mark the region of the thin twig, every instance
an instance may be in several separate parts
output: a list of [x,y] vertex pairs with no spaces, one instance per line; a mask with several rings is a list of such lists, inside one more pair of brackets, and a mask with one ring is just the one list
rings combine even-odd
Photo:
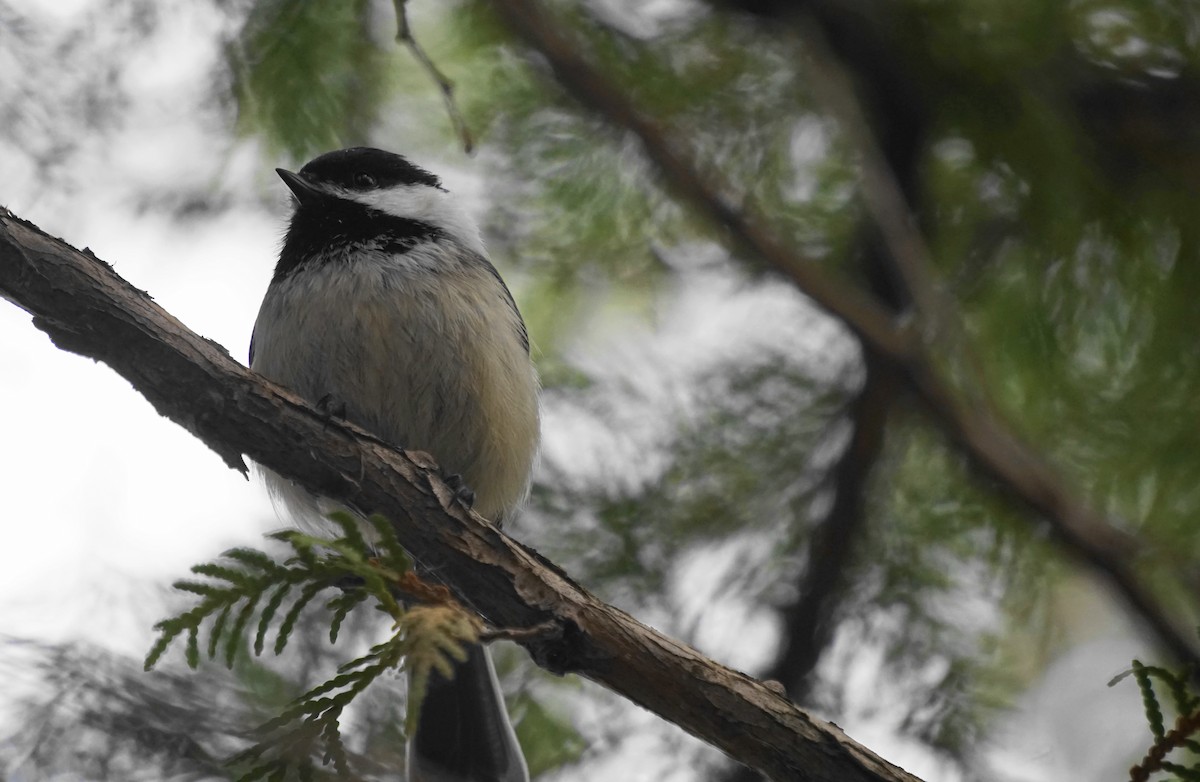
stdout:
[[1133,614],[1141,618],[1155,636],[1181,661],[1200,665],[1200,653],[1136,573],[1134,565],[1142,547],[1136,538],[1122,530],[1073,493],[1046,459],[1015,435],[1013,428],[992,412],[966,403],[955,394],[918,338],[894,324],[891,316],[873,298],[828,277],[818,266],[800,257],[746,213],[733,208],[708,178],[703,177],[689,151],[644,115],[610,79],[581,56],[581,46],[563,36],[534,0],[491,0],[512,31],[546,59],[558,83],[583,105],[638,136],[650,161],[676,193],[726,230],[735,243],[776,268],[813,300],[839,318],[884,358],[896,364],[903,378],[923,401],[932,419],[967,456],[978,473],[994,481],[1046,523],[1049,532],[1067,554],[1099,573],[1122,598]]
[[496,640],[505,640],[522,643],[545,640],[561,637],[563,629],[560,623],[550,621],[527,627],[500,628],[488,627],[479,634],[480,643],[486,643]]
[[461,140],[464,152],[469,155],[473,152],[474,144],[472,135],[460,110],[455,99],[453,82],[443,74],[413,36],[412,31],[407,15],[407,0],[393,0],[397,18],[397,30],[396,41],[405,45],[437,86],[442,95],[447,112],[455,132]]

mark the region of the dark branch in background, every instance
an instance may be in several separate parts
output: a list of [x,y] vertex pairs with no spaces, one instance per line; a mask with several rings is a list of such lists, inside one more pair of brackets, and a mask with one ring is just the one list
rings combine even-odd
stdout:
[[[828,517],[814,532],[809,559],[800,584],[799,599],[784,615],[789,635],[778,661],[766,675],[785,682],[793,698],[802,703],[807,699],[811,672],[832,635],[831,618],[840,594],[857,536],[865,530],[865,505],[869,475],[882,451],[888,414],[901,388],[895,366],[868,344],[864,346],[865,382],[849,413],[855,426],[851,441],[834,469],[835,500]],[[912,199],[919,190],[919,157],[926,133],[926,116],[916,92],[880,42],[869,41],[861,25],[855,28],[860,41],[866,40],[876,52],[869,62],[872,72],[870,95],[876,103],[867,112],[874,118],[878,136],[888,138],[886,153],[876,145],[865,122],[855,113],[858,144],[868,147],[875,181],[863,184],[869,194],[881,179],[891,207],[902,192]],[[924,270],[897,256],[895,234],[906,230],[907,214],[899,214],[897,219],[862,226],[863,273],[875,297],[900,318],[916,303],[918,312],[926,312],[932,305]],[[854,101],[846,78],[838,82],[822,85],[830,100]],[[896,171],[895,180],[885,175]]]
[[965,448],[975,467],[999,481],[1012,497],[1050,521],[1050,530],[1074,557],[1100,570],[1167,648],[1182,661],[1194,665],[1197,651],[1190,634],[1182,633],[1151,591],[1141,583],[1134,564],[1140,542],[1114,525],[1070,491],[1053,467],[1021,440],[993,406],[978,370],[957,393],[938,369],[932,355],[956,356],[969,368],[978,368],[955,309],[935,288],[929,265],[930,254],[922,230],[918,167],[929,122],[918,80],[905,78],[901,55],[887,47],[878,25],[868,24],[843,3],[814,0],[806,17],[786,8],[782,16],[800,31],[814,64],[813,82],[860,155],[863,198],[886,249],[878,254],[916,306],[916,330],[928,339],[933,351],[925,350],[908,376],[913,385],[949,436]]
[[[857,76],[869,86],[861,91],[872,103],[863,109],[873,120],[874,135],[854,103],[855,92],[845,75],[832,83],[818,82],[827,103],[841,102],[839,115],[851,114],[856,145],[864,151],[866,178],[863,191],[877,222],[862,226],[863,271],[875,297],[899,318],[913,307],[926,314],[933,306],[926,270],[905,250],[923,245],[913,234],[906,211],[896,212],[895,203],[915,199],[920,190],[918,165],[927,130],[927,113],[913,82],[896,63],[902,59],[868,31],[867,25],[857,24],[839,32],[840,50],[858,49],[866,53]],[[806,700],[808,677],[830,637],[829,623],[856,537],[865,525],[865,498],[868,476],[882,450],[888,412],[900,388],[895,367],[868,344],[863,347],[867,379],[850,412],[855,428],[849,445],[834,469],[836,497],[828,518],[815,530],[809,561],[800,585],[800,599],[784,615],[789,634],[780,658],[767,675],[787,683],[790,694],[800,702]],[[810,36],[824,38],[822,30],[833,26],[825,19],[821,28],[809,23]],[[820,62],[818,78],[832,68],[825,62]],[[876,143],[876,137],[886,139],[886,148]]]
[[1189,634],[1182,632],[1156,597],[1134,572],[1140,544],[1073,493],[1047,460],[1018,437],[1011,426],[990,411],[964,402],[951,388],[913,332],[899,328],[883,307],[870,297],[827,277],[817,266],[797,256],[748,215],[731,208],[711,181],[703,177],[685,145],[668,137],[660,127],[640,112],[608,77],[582,57],[580,43],[567,39],[533,0],[492,0],[491,4],[514,32],[548,62],[557,81],[580,103],[636,135],[664,180],[681,197],[726,230],[734,244],[779,270],[815,302],[843,320],[879,357],[895,365],[902,378],[924,403],[931,418],[964,453],[977,474],[992,481],[1032,513],[1034,522],[1044,522],[1051,537],[1067,555],[1099,574],[1168,651],[1183,662],[1200,666],[1200,656]]
[[[890,363],[880,361],[868,350],[864,385],[855,399],[849,412],[854,428],[849,444],[833,468],[834,499],[829,513],[816,527],[810,536],[806,566],[799,578],[796,600],[780,612],[783,625],[781,649],[776,659],[762,674],[762,679],[780,682],[791,699],[800,704],[807,702],[813,683],[812,674],[821,656],[833,638],[834,618],[847,586],[846,578],[865,531],[866,522],[865,503],[868,480],[881,452],[888,414],[896,398],[898,379]],[[718,771],[713,778],[733,782],[753,782],[763,777],[743,764]]]
[[397,18],[397,30],[396,41],[405,45],[413,56],[432,79],[441,93],[451,123],[463,146],[463,151],[469,155],[475,149],[472,135],[454,97],[454,83],[445,76],[419,44],[413,35],[407,15],[407,0],[394,0],[394,6]]
[[[462,506],[426,453],[399,451],[351,424],[332,418],[238,364],[221,347],[196,335],[88,252],[82,253],[0,210],[0,295],[22,307],[59,347],[107,363],[166,416],[206,443],[232,467],[245,470],[242,454],[312,490],[368,514],[377,512],[390,519],[403,546],[495,627],[538,630],[520,641],[539,665],[553,672],[584,675],[663,717],[773,779],[858,782],[917,782],[913,777],[850,740],[837,727],[815,719],[756,680],[714,663],[690,648],[648,628],[587,593],[559,569]],[[560,631],[548,638],[543,626],[550,622]]]
[[833,469],[834,499],[829,515],[816,527],[811,536],[806,566],[799,582],[797,600],[782,612],[785,627],[783,647],[777,660],[764,674],[764,678],[781,681],[793,699],[801,704],[806,701],[812,684],[811,674],[825,648],[832,639],[833,616],[844,591],[846,574],[865,527],[865,502],[869,477],[882,449],[888,412],[896,397],[897,379],[891,365],[869,356],[865,383],[850,410],[854,431],[849,444]]
[[[867,532],[866,501],[870,476],[882,452],[888,416],[903,386],[896,367],[867,342],[863,347],[865,381],[848,414],[854,427],[850,442],[832,470],[834,498],[829,514],[812,532],[805,568],[800,577],[796,600],[780,612],[785,627],[779,655],[763,676],[783,683],[794,702],[808,703],[814,681],[813,672],[834,635],[836,614],[845,591],[854,555]],[[914,83],[897,63],[903,60],[862,24],[839,29],[826,19],[822,27],[839,37],[828,42],[842,51],[857,49],[871,54],[863,58],[857,74],[865,113],[874,120],[871,129],[853,104],[854,94],[845,75],[834,84],[821,83],[820,90],[826,102],[846,102],[838,113],[853,115],[857,146],[867,146],[876,181],[893,171],[896,178],[884,181],[886,194],[915,202],[920,190],[919,161],[927,130],[927,112]],[[928,313],[933,306],[922,267],[905,274],[881,225],[867,223],[860,227],[863,275],[877,299],[899,317],[917,302],[917,311]],[[762,776],[742,764],[719,775],[728,782],[753,782]],[[808,25],[810,37],[824,38],[823,30]],[[873,182],[863,184],[869,197]],[[875,138],[886,139],[886,147],[876,143]],[[880,208],[878,198],[868,208]],[[893,223],[889,236],[899,230]],[[816,71],[827,64],[819,61]]]
[[1200,76],[1194,71],[1156,77],[1146,77],[1138,80],[1114,78],[1111,72],[1103,72],[1103,78],[1086,78],[1070,95],[1078,120],[1077,125],[1091,140],[1091,152],[1101,168],[1119,185],[1127,185],[1152,171],[1160,182],[1183,187],[1192,193],[1200,193]]

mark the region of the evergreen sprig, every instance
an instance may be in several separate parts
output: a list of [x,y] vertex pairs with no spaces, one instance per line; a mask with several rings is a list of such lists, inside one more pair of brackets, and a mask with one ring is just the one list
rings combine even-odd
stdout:
[[[240,548],[225,552],[217,561],[193,566],[190,572],[206,580],[180,580],[173,587],[200,598],[194,606],[155,625],[159,635],[145,659],[145,669],[150,670],[178,637],[185,637],[185,660],[196,669],[201,657],[200,631],[208,623],[206,654],[231,668],[239,648],[252,648],[255,655],[261,655],[274,625],[273,653],[282,653],[304,609],[327,589],[337,593],[323,602],[329,614],[329,642],[334,643],[349,612],[368,604],[392,618],[392,635],[362,656],[339,667],[335,676],[298,696],[282,713],[256,730],[257,743],[227,761],[239,773],[238,780],[285,780],[293,770],[299,779],[315,778],[310,758],[317,750],[339,779],[355,779],[338,725],[345,708],[377,678],[390,670],[409,670],[410,676],[406,730],[411,731],[432,670],[452,677],[455,661],[466,660],[466,644],[478,642],[481,626],[478,619],[453,600],[445,589],[423,583],[412,571],[412,564],[385,518],[374,516],[363,523],[346,512],[330,514],[342,534],[332,539],[286,530],[268,536],[287,544],[290,550],[281,560],[256,549]],[[406,608],[397,598],[397,593],[419,597],[427,603]],[[372,535],[370,542],[363,534],[364,525]]]
[[[1200,756],[1200,742],[1195,737],[1200,731],[1200,695],[1194,685],[1194,671],[1189,668],[1176,672],[1162,667],[1147,665],[1135,659],[1130,668],[1110,681],[1110,686],[1129,676],[1134,677],[1142,696],[1144,712],[1154,741],[1141,761],[1130,769],[1130,782],[1146,782],[1154,772],[1164,772],[1170,775],[1166,779],[1200,782],[1200,762],[1181,763],[1168,760],[1167,755],[1177,749],[1186,749],[1193,757]],[[1161,695],[1169,698],[1170,706],[1177,716],[1172,728],[1167,730]]]

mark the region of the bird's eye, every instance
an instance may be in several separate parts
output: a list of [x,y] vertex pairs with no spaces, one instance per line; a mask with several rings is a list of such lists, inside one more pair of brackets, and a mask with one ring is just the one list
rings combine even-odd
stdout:
[[374,188],[377,184],[374,177],[364,172],[360,172],[354,176],[354,183],[356,187],[365,189]]

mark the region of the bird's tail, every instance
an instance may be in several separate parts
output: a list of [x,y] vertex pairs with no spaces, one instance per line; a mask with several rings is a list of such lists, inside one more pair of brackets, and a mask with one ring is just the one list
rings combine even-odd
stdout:
[[408,782],[528,782],[528,771],[509,719],[489,652],[484,646],[472,645],[467,648],[467,660],[457,665],[452,679],[446,679],[435,671],[431,673],[415,731],[409,741],[407,754]]

